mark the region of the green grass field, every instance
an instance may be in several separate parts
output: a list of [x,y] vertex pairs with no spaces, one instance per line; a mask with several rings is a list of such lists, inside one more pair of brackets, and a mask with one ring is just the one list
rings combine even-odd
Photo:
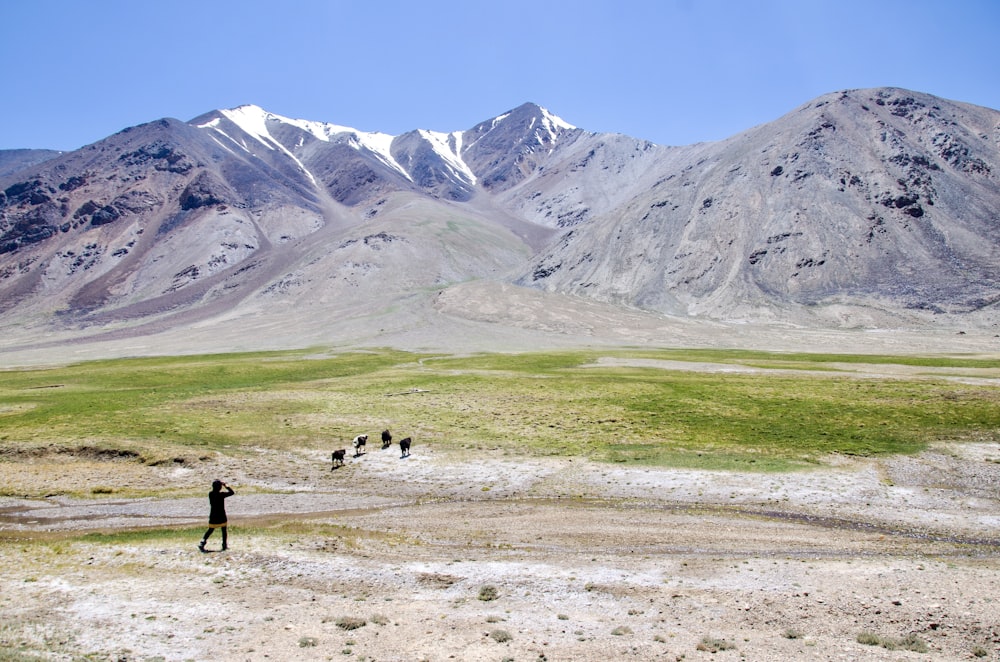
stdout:
[[[516,455],[582,456],[596,460],[661,466],[782,470],[821,462],[830,453],[869,455],[916,452],[939,440],[1000,441],[1000,387],[946,380],[941,372],[976,369],[1000,376],[1000,361],[968,358],[819,355],[710,350],[576,351],[455,357],[387,351],[346,353],[290,352],[131,359],[88,362],[58,368],[0,371],[0,460],[43,445],[134,453],[150,464],[186,454],[214,451],[237,454],[244,448],[329,448],[331,439],[346,441],[360,432],[376,434],[385,427],[441,448],[498,448]],[[593,365],[600,357],[724,363],[783,370],[750,374]],[[851,376],[841,366],[858,363],[909,366],[915,375],[887,378]],[[934,375],[919,374],[920,367],[936,370]]]

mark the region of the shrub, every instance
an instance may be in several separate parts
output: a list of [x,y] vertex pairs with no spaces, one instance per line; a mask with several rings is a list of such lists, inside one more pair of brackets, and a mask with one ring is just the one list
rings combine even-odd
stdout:
[[857,637],[858,643],[874,646],[880,646],[889,650],[906,650],[921,653],[927,653],[929,649],[926,643],[918,636],[912,633],[907,635],[900,639],[895,639],[866,631],[861,633]]
[[478,595],[478,599],[482,601],[492,601],[498,599],[498,591],[496,587],[491,585],[485,585],[480,588]]
[[723,639],[719,639],[705,636],[697,646],[696,649],[700,651],[704,651],[714,653],[721,651],[735,649],[735,645]]
[[337,619],[336,623],[337,627],[348,631],[357,629],[366,625],[367,623],[365,619],[354,617],[342,617]]
[[866,631],[858,634],[856,639],[858,643],[865,645],[877,646],[882,645],[885,639],[879,635]]
[[912,633],[905,636],[896,643],[900,649],[921,653],[927,653],[929,649],[926,643],[920,637]]
[[498,643],[504,643],[509,641],[513,639],[512,635],[508,631],[500,629],[496,629],[489,632],[489,637]]
[[299,639],[298,645],[303,648],[308,647],[314,647],[318,645],[318,638],[308,636],[304,636]]

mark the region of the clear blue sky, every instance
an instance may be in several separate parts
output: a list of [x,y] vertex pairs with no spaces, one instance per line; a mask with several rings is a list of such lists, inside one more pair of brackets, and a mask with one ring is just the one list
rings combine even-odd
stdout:
[[552,0],[273,0],[0,0],[0,149],[31,147],[72,150],[128,127],[168,116],[186,121],[210,110],[254,103],[276,114],[395,134],[414,129],[460,131],[530,100],[583,129],[623,133],[669,146],[717,140],[777,118],[821,94],[849,88],[897,86],[1000,110],[1000,0]]

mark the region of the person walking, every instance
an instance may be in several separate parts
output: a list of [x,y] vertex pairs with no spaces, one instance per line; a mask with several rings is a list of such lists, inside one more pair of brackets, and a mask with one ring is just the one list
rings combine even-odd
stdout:
[[[236,494],[232,488],[217,478],[212,484],[212,491],[208,494],[210,505],[209,526],[198,546],[201,552],[205,552],[205,545],[215,528],[221,528],[222,542],[221,551],[228,550],[227,539],[227,516],[225,506],[225,499]],[[227,489],[224,493],[221,488]]]

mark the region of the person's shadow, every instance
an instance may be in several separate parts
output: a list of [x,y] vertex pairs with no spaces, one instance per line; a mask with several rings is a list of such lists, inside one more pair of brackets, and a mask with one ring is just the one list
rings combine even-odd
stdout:
[[220,553],[225,552],[230,550],[224,549],[220,548],[216,549],[210,549],[203,547],[199,547],[199,551],[204,554],[216,553]]

